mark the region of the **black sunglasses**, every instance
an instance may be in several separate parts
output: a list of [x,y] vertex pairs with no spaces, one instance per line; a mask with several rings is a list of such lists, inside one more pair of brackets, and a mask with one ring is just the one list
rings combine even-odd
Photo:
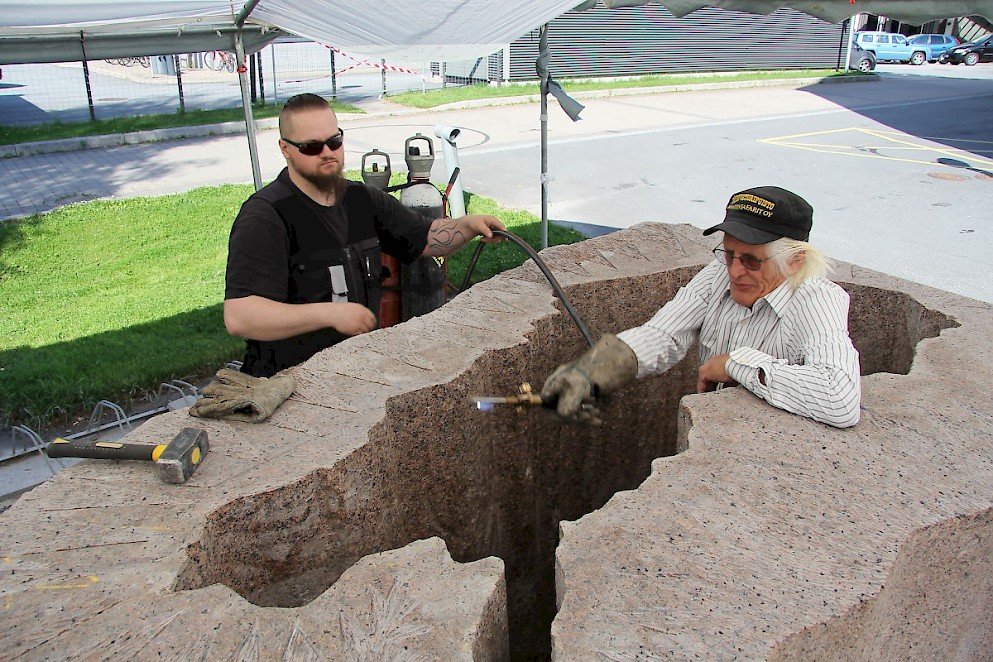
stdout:
[[344,131],[340,127],[338,133],[325,141],[318,141],[298,142],[282,137],[283,141],[298,148],[301,154],[309,156],[315,156],[322,153],[325,145],[333,151],[340,149],[343,144],[343,139]]
[[763,258],[759,258],[750,254],[737,254],[732,250],[726,250],[720,247],[713,248],[713,253],[717,258],[725,263],[727,267],[730,267],[736,257],[747,271],[757,271],[761,269],[763,263],[773,258],[771,257]]

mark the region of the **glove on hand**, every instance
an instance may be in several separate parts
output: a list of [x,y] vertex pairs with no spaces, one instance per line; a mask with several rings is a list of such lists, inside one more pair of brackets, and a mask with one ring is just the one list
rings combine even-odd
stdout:
[[638,369],[637,357],[632,349],[614,334],[604,334],[592,348],[571,363],[559,366],[545,382],[541,392],[542,401],[549,402],[557,399],[556,412],[561,418],[571,422],[599,423],[598,411],[584,402],[590,398],[608,395],[636,380]]
[[203,397],[191,406],[190,415],[206,418],[218,418],[255,423],[262,422],[272,414],[284,400],[292,394],[295,384],[292,378],[283,376],[268,378],[257,378],[231,369],[223,368],[217,372],[215,380],[203,389]]

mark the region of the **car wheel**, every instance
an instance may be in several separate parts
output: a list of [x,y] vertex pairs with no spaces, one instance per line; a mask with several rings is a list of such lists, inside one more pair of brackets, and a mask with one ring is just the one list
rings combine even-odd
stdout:
[[874,68],[874,65],[871,59],[867,57],[863,57],[863,58],[859,60],[857,68],[860,72],[865,73],[871,72]]
[[909,63],[916,66],[923,65],[926,60],[926,54],[918,51],[913,53]]
[[974,66],[979,60],[979,53],[968,53],[965,57],[964,61],[967,66]]

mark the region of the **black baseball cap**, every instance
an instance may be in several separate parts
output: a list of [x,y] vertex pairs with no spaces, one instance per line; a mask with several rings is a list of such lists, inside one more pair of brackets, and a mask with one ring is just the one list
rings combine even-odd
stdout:
[[726,215],[723,222],[704,231],[705,236],[720,230],[745,243],[755,245],[765,244],[783,237],[804,241],[808,240],[812,224],[813,209],[803,198],[787,190],[773,186],[762,186],[748,189],[735,194],[730,199],[726,208]]

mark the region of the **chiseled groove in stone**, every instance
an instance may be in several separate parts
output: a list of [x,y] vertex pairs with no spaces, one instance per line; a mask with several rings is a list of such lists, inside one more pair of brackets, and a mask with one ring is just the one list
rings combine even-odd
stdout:
[[[670,452],[676,429],[673,417],[666,413],[696,380],[684,366],[632,389],[632,395],[613,403],[603,430],[565,428],[534,413],[524,417],[509,411],[483,415],[466,406],[469,394],[512,392],[522,381],[548,373],[581,341],[570,319],[561,315],[538,320],[530,342],[485,354],[453,381],[390,399],[385,417],[369,431],[368,441],[334,465],[283,488],[233,501],[211,515],[201,541],[190,549],[190,560],[176,585],[186,589],[221,581],[258,604],[290,606],[302,604],[325,591],[345,568],[364,555],[434,535],[444,538],[460,562],[498,555],[506,561],[511,608],[512,644],[517,651],[540,645],[554,612],[552,557],[558,520],[563,516],[576,517],[603,504],[618,489],[631,489],[646,477],[652,458]],[[642,300],[644,290],[656,297],[670,297],[692,272],[688,270],[629,279],[609,285],[622,301]],[[636,307],[602,305],[602,290],[598,283],[573,286],[570,293],[578,307],[601,311],[591,317],[618,327],[635,323]],[[604,429],[624,429],[616,422],[635,415],[654,433],[636,439],[604,433]]]
[[[267,534],[258,533],[255,510],[222,526],[232,532],[252,531],[250,550],[241,548],[237,539],[224,538],[205,556],[224,568],[235,558],[241,563],[251,558],[261,535],[272,535],[282,541],[264,538],[261,549],[282,549],[291,544],[282,538],[288,535],[299,543],[309,532],[346,527],[353,522],[368,522],[372,529],[359,529],[348,535],[349,539],[368,538],[364,546],[356,550],[339,549],[325,540],[316,546],[325,556],[312,559],[305,554],[288,564],[291,568],[321,567],[320,573],[301,574],[279,568],[291,554],[278,558],[268,557],[248,562],[247,576],[227,571],[182,586],[193,587],[201,581],[223,581],[260,604],[297,605],[324,591],[351,562],[367,553],[398,546],[427,535],[438,535],[447,540],[459,558],[472,559],[494,554],[507,561],[512,627],[545,622],[552,607],[529,595],[521,595],[520,585],[534,586],[541,561],[532,558],[520,563],[520,551],[486,539],[494,530],[493,516],[502,521],[502,513],[486,512],[486,501],[504,502],[528,490],[541,489],[539,484],[524,485],[502,496],[494,489],[482,498],[484,540],[471,542],[480,533],[451,522],[465,520],[464,503],[447,499],[443,494],[465,494],[464,486],[449,484],[454,467],[449,451],[443,452],[443,461],[413,468],[403,474],[419,476],[428,486],[409,485],[400,474],[381,482],[379,489],[387,485],[396,489],[394,500],[403,502],[414,498],[421,500],[420,524],[401,537],[390,538],[400,530],[400,519],[408,523],[413,505],[408,505],[405,518],[378,511],[374,518],[353,510],[339,522],[330,514],[284,516],[294,509],[284,501],[265,510]],[[590,307],[592,324],[601,329],[619,329],[637,323],[655,311],[655,300],[666,301],[696,269],[687,268],[649,276],[577,285],[569,289],[579,308]],[[630,395],[614,404],[614,420],[604,428],[645,431],[638,436],[674,439],[676,400],[692,389],[695,360],[692,356],[679,368],[664,377],[646,381],[641,397]],[[420,407],[410,405],[419,398],[412,394],[393,399],[388,408],[392,411],[377,430],[392,429],[398,439],[406,439],[390,457],[408,458],[442,443],[434,439],[424,448],[433,431],[410,432],[425,425],[412,410],[428,412],[435,420],[460,419],[445,428],[460,431],[472,428],[472,420],[451,403],[464,403],[466,399],[457,381],[420,393],[426,398]],[[536,345],[571,333],[554,327],[538,329],[529,349],[530,366],[513,348],[481,360],[477,370],[491,379],[513,369],[530,374],[547,372],[559,361],[550,347],[541,351]],[[615,490],[635,488],[645,474],[629,468],[619,471],[609,464],[624,465],[615,449],[631,444],[629,438],[620,443],[607,442],[614,452],[608,464],[591,466],[579,472],[581,480],[591,480],[588,473],[599,471],[614,476],[592,506],[578,509],[556,498],[533,508],[542,512],[574,510],[577,516],[601,505]],[[350,465],[357,453],[324,474],[328,483],[336,483],[346,477],[371,472],[374,464],[391,462],[389,457],[376,457],[363,469]],[[342,493],[362,493],[371,502],[389,502],[389,495],[378,496],[374,487],[355,484],[334,489],[341,510]],[[635,444],[633,456],[644,462],[675,451],[671,441],[666,451],[652,444],[644,449]],[[913,309],[918,319],[920,306],[903,295],[891,298],[897,310]],[[369,442],[362,450],[377,453],[380,445],[389,445],[389,433],[384,439],[371,434]],[[302,499],[308,503],[328,501],[322,488],[309,485],[304,489],[317,495]],[[518,379],[503,387],[481,388],[478,392],[510,392]],[[509,454],[514,452],[513,436],[508,434],[500,442]],[[297,500],[302,492],[299,484],[284,499]],[[912,347],[916,340],[905,332],[899,337]],[[606,297],[631,305],[602,305]],[[514,543],[526,547],[530,536],[539,535],[532,532]],[[300,593],[287,592],[286,586],[307,587]],[[553,531],[558,520],[553,517],[545,522]],[[264,568],[268,578],[264,581],[254,576]],[[464,436],[460,442],[470,447],[475,440]],[[546,365],[534,366],[536,352]],[[544,543],[545,550],[554,549],[554,540]],[[375,528],[385,520],[392,524],[384,529]],[[653,420],[648,411],[659,413],[661,420]],[[486,467],[480,467],[477,476],[487,475]],[[271,513],[280,513],[284,519],[275,521]],[[472,382],[473,369],[463,375]],[[454,397],[449,393],[454,387],[460,392]],[[529,641],[517,645],[527,647],[535,645]],[[659,431],[669,429],[669,435],[659,435]],[[495,527],[507,529],[507,523]]]

